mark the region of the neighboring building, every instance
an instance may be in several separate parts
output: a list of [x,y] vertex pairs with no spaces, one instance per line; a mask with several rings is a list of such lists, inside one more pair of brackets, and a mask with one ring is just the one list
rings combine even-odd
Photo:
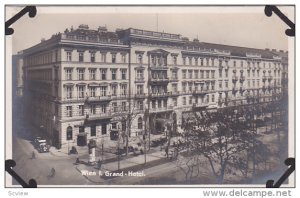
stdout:
[[129,131],[130,136],[135,136],[144,133],[146,120],[150,120],[149,124],[151,133],[160,133],[164,130],[161,121],[165,119],[174,119],[177,125],[181,125],[186,113],[193,110],[221,108],[228,106],[267,101],[271,100],[281,92],[282,64],[281,57],[266,50],[231,46],[200,42],[196,39],[191,41],[177,34],[172,34],[135,29],[131,28],[124,30],[119,29],[114,32],[109,32],[105,27],[101,27],[97,30],[90,30],[87,25],[80,25],[78,29],[67,30],[24,51],[25,104],[27,111],[28,119],[48,135],[54,145],[70,143],[72,144],[85,145],[88,139],[117,140],[119,131],[126,129],[126,122],[122,122],[128,118],[128,112],[135,114]]
[[22,97],[23,95],[23,51],[20,51],[17,55],[13,55],[12,58],[12,78],[13,96]]

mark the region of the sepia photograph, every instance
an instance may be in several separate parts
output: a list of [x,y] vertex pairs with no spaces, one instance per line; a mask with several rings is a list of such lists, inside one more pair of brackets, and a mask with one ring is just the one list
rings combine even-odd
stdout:
[[[226,187],[265,187],[268,180],[278,180],[288,168],[285,159],[295,157],[295,126],[294,37],[286,35],[286,30],[290,27],[276,14],[267,17],[265,5],[249,6],[69,6],[31,6],[26,14],[11,25],[14,33],[6,36],[6,58],[11,64],[6,65],[6,104],[5,159],[14,160],[16,164],[12,169],[26,182],[33,178],[38,187],[205,187],[209,186]],[[27,6],[5,5],[6,21]],[[295,6],[276,6],[286,16],[294,22]],[[6,187],[17,187],[21,184],[7,173],[5,177]],[[282,185],[289,187],[295,187],[294,173]],[[29,15],[35,11],[34,16]]]

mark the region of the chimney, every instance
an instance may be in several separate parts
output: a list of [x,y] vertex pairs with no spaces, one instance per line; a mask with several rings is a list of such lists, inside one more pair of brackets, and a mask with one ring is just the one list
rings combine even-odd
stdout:
[[279,50],[279,52],[284,53],[284,50]]
[[272,49],[272,52],[276,52],[276,49]]
[[270,51],[270,49],[269,48],[265,48],[266,51]]

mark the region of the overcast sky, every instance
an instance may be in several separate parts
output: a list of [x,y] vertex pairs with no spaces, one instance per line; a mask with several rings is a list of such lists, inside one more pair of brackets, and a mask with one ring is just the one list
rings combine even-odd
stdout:
[[[289,27],[275,15],[268,17],[264,15],[264,6],[250,7],[197,7],[150,7],[146,8],[140,7],[73,7],[38,7],[37,14],[33,19],[25,15],[13,25],[15,32],[12,37],[12,50],[14,54],[21,50],[28,48],[40,42],[41,38],[50,38],[52,34],[62,32],[67,28],[73,27],[76,28],[81,24],[88,24],[91,29],[96,29],[100,26],[106,25],[109,31],[113,31],[117,28],[127,28],[131,27],[155,31],[163,31],[169,33],[181,34],[182,36],[189,37],[191,40],[197,37],[202,42],[208,42],[231,45],[259,48],[266,48],[288,50],[288,41],[285,30]],[[281,9],[290,15],[289,17],[293,22],[293,11],[293,7],[281,7]],[[18,12],[21,8],[14,7],[9,9],[13,12]]]

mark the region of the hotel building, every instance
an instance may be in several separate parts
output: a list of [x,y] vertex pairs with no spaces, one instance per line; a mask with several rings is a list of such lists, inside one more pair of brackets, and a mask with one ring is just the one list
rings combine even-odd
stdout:
[[[205,109],[223,108],[228,106],[248,104],[259,102],[266,102],[280,96],[281,91],[282,67],[282,57],[268,50],[224,45],[201,42],[197,39],[191,40],[178,34],[149,31],[131,28],[127,29],[118,29],[114,32],[109,31],[104,27],[100,27],[96,30],[92,30],[86,25],[81,25],[76,29],[67,29],[62,33],[55,34],[51,38],[23,51],[24,89],[24,100],[27,118],[32,123],[42,132],[48,135],[49,139],[53,145],[64,145],[68,142],[74,145],[85,145],[89,139],[100,139],[106,141],[114,141],[118,139],[119,132],[128,129],[128,136],[143,135],[146,127],[153,134],[163,132],[162,122],[166,119],[173,119],[179,128],[189,112]],[[128,118],[133,120],[127,123]]]

